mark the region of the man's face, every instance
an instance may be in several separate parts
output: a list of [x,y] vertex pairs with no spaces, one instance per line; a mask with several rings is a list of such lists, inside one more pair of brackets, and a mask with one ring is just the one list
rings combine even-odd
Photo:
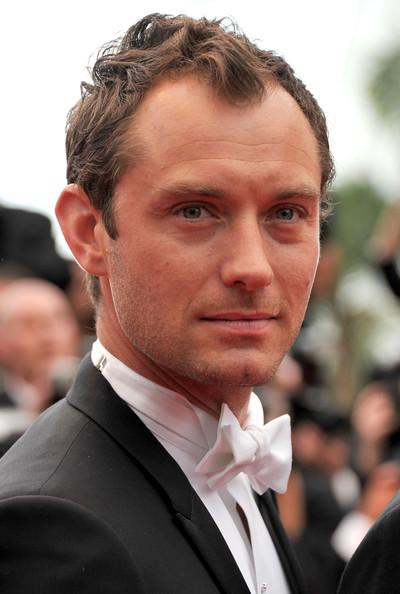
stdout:
[[114,353],[135,369],[153,378],[165,374],[184,385],[186,380],[203,385],[228,386],[250,386],[265,382],[271,375],[294,340],[302,322],[318,260],[320,169],[316,140],[306,119],[293,99],[282,88],[271,89],[263,102],[244,107],[234,107],[216,98],[208,86],[193,77],[175,81],[164,81],[150,92],[137,113],[134,136],[139,136],[144,148],[143,160],[124,174],[117,186],[115,194],[115,219],[118,236],[116,240],[107,239],[105,251],[107,276],[102,279],[103,303],[100,313],[99,335],[112,337]]

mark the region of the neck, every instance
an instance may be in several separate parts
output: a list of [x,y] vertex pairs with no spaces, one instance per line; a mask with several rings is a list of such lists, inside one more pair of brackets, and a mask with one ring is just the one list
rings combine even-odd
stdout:
[[219,418],[222,404],[226,403],[242,425],[247,415],[249,401],[251,392],[251,388],[247,386],[238,386],[207,384],[201,383],[191,378],[182,376],[169,369],[161,367],[143,353],[139,351],[125,337],[116,339],[99,322],[97,330],[97,334],[100,341],[105,348],[129,368],[157,384],[180,394],[193,404],[209,413],[216,418]]

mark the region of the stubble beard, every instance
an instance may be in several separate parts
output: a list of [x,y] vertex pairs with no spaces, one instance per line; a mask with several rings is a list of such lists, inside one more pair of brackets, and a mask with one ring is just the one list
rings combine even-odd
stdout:
[[[168,318],[154,306],[154,296],[151,288],[140,286],[136,284],[134,288],[127,285],[126,280],[130,276],[122,274],[120,268],[118,276],[119,282],[114,285],[113,296],[115,310],[120,327],[134,350],[149,360],[151,366],[156,368],[171,377],[180,377],[184,382],[185,378],[197,383],[218,388],[231,387],[250,387],[264,384],[272,378],[285,354],[289,351],[301,328],[302,319],[298,321],[297,326],[285,330],[281,328],[279,333],[285,333],[286,339],[265,349],[265,353],[258,351],[255,355],[243,348],[243,357],[240,356],[240,349],[233,349],[232,359],[229,355],[230,346],[223,352],[201,354],[196,349],[196,344],[189,344],[181,334],[174,336],[168,323]],[[147,304],[153,304],[150,308]]]
[[146,323],[143,317],[139,320],[124,320],[119,316],[121,326],[126,337],[134,349],[146,357],[153,366],[169,376],[183,380],[187,379],[206,386],[214,386],[220,389],[226,387],[250,387],[264,384],[272,378],[282,360],[294,341],[301,327],[300,323],[289,339],[284,344],[272,345],[269,351],[252,354],[243,350],[242,356],[239,349],[233,349],[232,356],[229,355],[229,348],[220,353],[196,353],[196,345],[186,344],[184,340],[171,336],[168,324],[156,324],[153,318],[151,323]]

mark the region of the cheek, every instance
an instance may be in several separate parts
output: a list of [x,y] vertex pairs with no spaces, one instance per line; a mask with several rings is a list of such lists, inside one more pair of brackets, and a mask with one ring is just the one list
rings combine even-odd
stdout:
[[317,247],[311,246],[306,250],[292,250],[286,254],[281,254],[280,261],[280,265],[277,269],[278,275],[280,279],[285,278],[288,285],[292,285],[293,287],[297,287],[299,291],[304,292],[311,288],[314,281],[319,259],[319,251]]
[[[178,299],[183,293],[190,292],[192,287],[198,286],[207,275],[210,267],[210,259],[206,258],[189,247],[177,246],[168,242],[158,242],[135,251],[134,256],[122,256],[126,264],[122,272],[132,284],[133,290],[136,283],[144,287],[149,287],[158,294],[175,295]],[[114,270],[118,273],[121,261],[119,257],[115,262]]]
[[61,324],[53,330],[51,335],[52,341],[54,346],[60,354],[72,352],[77,348],[78,340],[78,334],[74,327],[65,324]]

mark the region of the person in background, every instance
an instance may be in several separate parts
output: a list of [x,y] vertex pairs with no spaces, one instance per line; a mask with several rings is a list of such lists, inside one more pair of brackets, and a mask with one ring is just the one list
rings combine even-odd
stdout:
[[352,458],[352,464],[360,478],[364,482],[372,470],[381,463],[390,458],[390,450],[392,446],[392,441],[400,430],[399,397],[400,392],[395,387],[395,383],[387,381],[383,379],[368,382],[359,392],[355,401],[351,414],[351,420],[353,431]]
[[0,437],[3,442],[3,452],[9,443],[24,430],[33,419],[50,405],[64,396],[70,385],[80,359],[80,337],[78,325],[67,299],[61,290],[49,282],[37,279],[21,279],[10,282],[0,290]]
[[398,549],[397,545],[399,525],[400,459],[400,424],[399,420],[400,384],[399,365],[396,366],[370,381],[359,394],[355,404],[352,417],[356,435],[354,458],[355,466],[364,480],[363,491],[358,505],[353,512],[343,519],[332,538],[333,546],[347,563],[339,589],[340,594],[360,593],[371,594],[377,592],[384,594],[397,594],[400,575],[398,564]]
[[326,212],[325,194],[333,172],[325,119],[316,101],[283,58],[255,46],[240,31],[214,20],[148,15],[130,28],[122,39],[105,47],[94,66],[92,83],[83,84],[82,97],[69,116],[67,136],[67,186],[60,195],[56,211],[65,236],[79,264],[91,277],[90,289],[97,308],[97,341],[81,366],[69,396],[46,412],[0,461],[0,580],[3,594],[14,592],[120,594],[124,593],[203,594],[305,594],[301,574],[278,517],[273,492],[285,491],[291,464],[289,416],[285,414],[264,425],[262,406],[251,386],[267,382],[290,347],[301,326],[318,263],[320,219]]
[[308,594],[319,594],[323,582],[325,594],[335,594],[345,563],[332,546],[331,541],[332,535],[342,519],[357,503],[360,490],[360,486],[356,476],[349,464],[350,442],[350,430],[348,420],[332,408],[310,406],[306,399],[293,399],[293,452],[295,465],[289,483],[287,492],[277,496],[283,522],[293,543],[305,575]]

